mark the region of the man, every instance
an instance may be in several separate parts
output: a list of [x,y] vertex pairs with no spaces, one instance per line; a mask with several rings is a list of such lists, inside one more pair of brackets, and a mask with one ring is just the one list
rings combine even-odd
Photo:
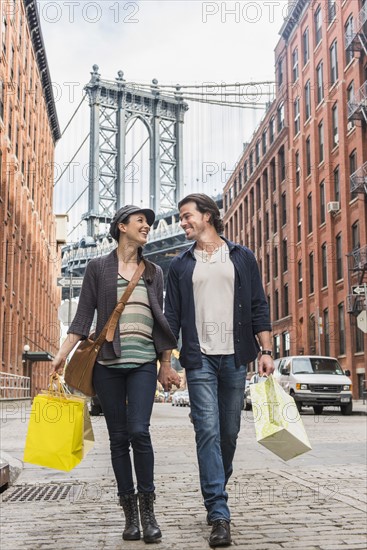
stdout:
[[164,313],[176,338],[182,329],[182,348],[180,354],[180,362],[185,369],[190,397],[192,421],[195,429],[201,488],[207,513],[207,520],[212,529],[209,542],[212,547],[231,545],[230,516],[226,486],[233,470],[232,465],[240,423],[248,362],[255,360],[259,353],[259,373],[269,375],[274,369],[272,357],[269,312],[254,254],[245,247],[231,242],[221,236],[223,225],[217,205],[211,198],[203,194],[190,194],[179,202],[180,222],[188,240],[193,241],[193,246],[173,259],[169,270]]

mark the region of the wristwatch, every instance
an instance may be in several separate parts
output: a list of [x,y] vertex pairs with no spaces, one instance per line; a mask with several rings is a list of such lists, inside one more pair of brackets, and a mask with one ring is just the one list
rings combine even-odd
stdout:
[[263,355],[267,355],[271,357],[273,356],[273,354],[271,350],[261,350],[261,354]]

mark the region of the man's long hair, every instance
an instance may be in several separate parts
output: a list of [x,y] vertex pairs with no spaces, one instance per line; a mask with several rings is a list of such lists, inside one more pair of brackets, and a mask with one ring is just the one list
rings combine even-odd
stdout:
[[178,209],[189,202],[195,202],[197,210],[203,214],[208,213],[210,214],[209,224],[213,225],[218,234],[223,233],[224,227],[223,222],[220,216],[220,212],[218,207],[214,200],[205,194],[199,193],[192,193],[183,198],[178,204]]

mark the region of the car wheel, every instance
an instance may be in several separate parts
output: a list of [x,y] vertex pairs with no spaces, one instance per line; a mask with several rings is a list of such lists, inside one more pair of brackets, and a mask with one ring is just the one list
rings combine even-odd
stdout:
[[315,405],[314,407],[313,405],[314,413],[317,415],[321,415],[323,411],[323,406],[321,405]]
[[244,410],[248,411],[252,409],[250,408],[252,408],[250,403],[248,402],[246,398],[245,397],[244,404]]
[[341,409],[341,414],[344,415],[350,415],[352,414],[353,406],[352,402],[349,402],[349,403],[341,405],[340,407]]
[[302,410],[302,403],[300,401],[296,401],[296,404],[298,412],[301,412]]

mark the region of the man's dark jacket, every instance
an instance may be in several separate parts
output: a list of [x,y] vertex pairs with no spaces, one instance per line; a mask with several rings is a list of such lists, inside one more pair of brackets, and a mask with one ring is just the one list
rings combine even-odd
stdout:
[[[76,314],[67,332],[77,334],[85,338],[89,335],[95,312],[97,310],[96,337],[100,333],[116,305],[117,300],[118,259],[116,249],[107,255],[92,259],[89,263],[85,273],[77,310]],[[158,357],[164,350],[176,349],[177,343],[176,339],[172,333],[162,310],[163,304],[163,273],[160,267],[145,259],[146,267],[143,275],[154,320],[152,336]],[[113,342],[105,342],[97,358],[103,360],[114,359],[121,356],[119,325],[117,324]]]
[[[259,345],[255,336],[258,332],[271,331],[268,306],[260,277],[258,266],[253,252],[243,246],[233,243],[222,237],[228,245],[230,258],[234,265],[235,274],[234,293],[234,306],[233,335],[236,367],[243,365],[255,359],[259,351]],[[182,328],[182,348],[180,352],[180,361],[183,367],[189,369],[202,367],[202,359],[198,335],[195,320],[195,308],[192,277],[196,262],[194,253],[195,243],[190,248],[174,258],[170,264],[165,301],[165,315],[173,333],[177,339]],[[221,300],[221,295],[213,296],[213,300]],[[220,326],[221,318],[214,321]],[[224,309],[227,304],[223,304]]]

